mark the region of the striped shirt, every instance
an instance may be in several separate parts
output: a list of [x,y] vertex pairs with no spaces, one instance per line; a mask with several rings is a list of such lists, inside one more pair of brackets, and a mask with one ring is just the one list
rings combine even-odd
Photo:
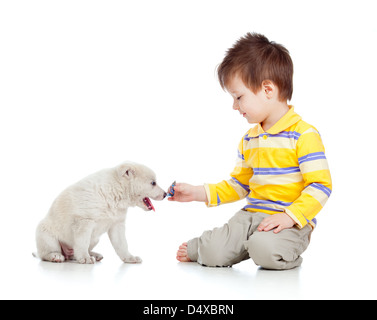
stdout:
[[269,214],[273,214],[285,212],[295,221],[298,227],[302,228],[309,223],[314,227],[316,223],[316,216],[325,204],[332,191],[332,182],[323,144],[319,133],[314,127],[303,121],[299,115],[294,112],[293,106],[289,106],[290,110],[272,127],[265,132],[259,124],[249,130],[243,137],[239,144],[237,161],[235,168],[231,174],[231,179],[215,184],[204,184],[209,202],[207,206],[216,206],[246,198],[247,204],[244,209],[251,212],[263,212]]

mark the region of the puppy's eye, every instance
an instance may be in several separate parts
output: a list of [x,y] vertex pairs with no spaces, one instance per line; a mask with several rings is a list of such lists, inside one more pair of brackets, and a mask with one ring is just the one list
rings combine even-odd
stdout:
[[156,186],[156,182],[154,181],[150,183],[153,185],[151,186]]

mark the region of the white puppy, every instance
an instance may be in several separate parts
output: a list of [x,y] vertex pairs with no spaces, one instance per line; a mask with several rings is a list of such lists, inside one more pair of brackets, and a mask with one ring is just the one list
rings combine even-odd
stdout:
[[92,251],[97,244],[101,235],[107,232],[115,251],[123,262],[130,263],[140,263],[141,259],[129,253],[125,233],[125,220],[128,207],[138,206],[147,211],[155,210],[150,199],[163,200],[167,194],[157,185],[155,175],[149,168],[136,163],[126,162],[114,168],[102,170],[89,176],[69,187],[59,195],[52,205],[46,218],[39,223],[36,232],[36,237],[38,256],[43,260],[54,262],[62,262],[73,258],[83,264],[93,264],[96,260],[100,261],[103,257],[99,254]]

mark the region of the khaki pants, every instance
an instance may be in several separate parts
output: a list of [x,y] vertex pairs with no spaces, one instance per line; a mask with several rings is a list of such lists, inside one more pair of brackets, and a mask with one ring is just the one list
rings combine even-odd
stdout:
[[272,230],[268,232],[259,232],[257,228],[264,218],[270,215],[263,213],[251,213],[247,211],[241,210],[232,217],[227,224],[220,228],[216,228],[211,231],[206,231],[198,238],[194,238],[188,242],[188,255],[191,261],[196,261],[200,264],[211,267],[220,266],[231,266],[244,260],[252,258],[256,265],[260,266],[266,269],[284,270],[300,266],[303,260],[300,255],[305,251],[309,244],[312,228],[309,224],[302,229],[295,227],[289,229],[285,229],[275,235]]

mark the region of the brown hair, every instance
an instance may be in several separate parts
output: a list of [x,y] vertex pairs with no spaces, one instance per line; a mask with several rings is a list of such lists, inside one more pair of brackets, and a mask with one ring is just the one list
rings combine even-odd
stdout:
[[227,52],[225,57],[217,70],[221,87],[225,90],[227,85],[234,75],[239,74],[245,85],[251,89],[255,93],[260,89],[264,80],[270,80],[279,88],[279,101],[291,100],[293,89],[293,63],[287,49],[283,46],[274,42],[270,42],[265,36],[255,33],[247,33],[245,36],[240,38]]

